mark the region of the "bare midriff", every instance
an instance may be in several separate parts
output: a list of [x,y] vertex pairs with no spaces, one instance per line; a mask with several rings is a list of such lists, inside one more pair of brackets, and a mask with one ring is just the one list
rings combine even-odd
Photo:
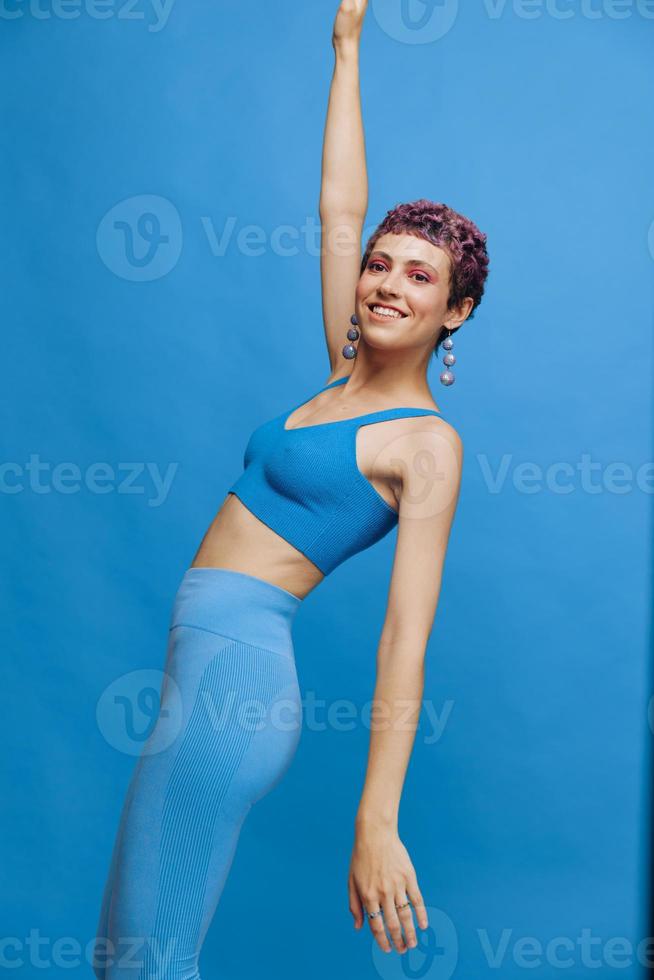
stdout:
[[229,492],[208,529],[193,560],[191,567],[211,567],[222,568],[254,576],[279,587],[302,599],[324,578],[323,574],[307,557],[255,516],[240,500],[235,494]]

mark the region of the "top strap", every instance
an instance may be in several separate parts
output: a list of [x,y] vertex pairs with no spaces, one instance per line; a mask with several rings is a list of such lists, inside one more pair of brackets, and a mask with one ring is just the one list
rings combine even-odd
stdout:
[[356,428],[379,421],[383,421],[404,418],[412,418],[433,415],[442,418],[442,413],[431,409],[412,407],[397,407],[382,410],[342,420],[344,422],[348,422],[355,423]]
[[[365,419],[370,419],[379,418],[379,420],[405,417],[418,417],[426,415],[433,415],[443,418],[442,413],[435,410],[423,408],[397,407],[395,408],[385,409],[348,419],[340,420],[345,422],[349,421],[353,422]],[[349,374],[332,382],[324,386],[318,393],[327,390],[332,387],[349,381]]]
[[324,386],[323,388],[319,389],[319,393],[328,389],[336,385],[344,383],[349,380],[349,375],[338,379]]

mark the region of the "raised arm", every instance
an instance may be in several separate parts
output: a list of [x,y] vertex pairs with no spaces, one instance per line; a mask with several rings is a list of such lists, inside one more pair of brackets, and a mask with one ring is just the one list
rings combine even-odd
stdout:
[[330,374],[342,375],[351,369],[341,354],[354,308],[354,297],[361,258],[361,235],[368,205],[368,190],[364,138],[359,89],[359,47],[361,31],[368,0],[342,0],[334,24],[332,40],[335,57],[324,136],[319,210],[321,223],[321,274],[323,319],[330,364]]

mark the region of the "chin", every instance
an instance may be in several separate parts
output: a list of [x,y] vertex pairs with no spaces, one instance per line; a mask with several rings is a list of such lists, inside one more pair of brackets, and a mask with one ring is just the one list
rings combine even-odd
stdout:
[[388,332],[368,330],[361,336],[365,342],[366,346],[376,351],[381,352],[396,353],[403,349],[404,345],[401,338],[396,335],[390,336]]

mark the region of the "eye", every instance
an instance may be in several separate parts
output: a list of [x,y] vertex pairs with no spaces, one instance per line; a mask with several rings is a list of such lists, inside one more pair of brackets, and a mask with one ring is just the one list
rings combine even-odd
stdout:
[[375,266],[379,266],[382,272],[386,269],[385,265],[378,260],[373,260],[368,264],[368,268],[371,269]]
[[430,279],[424,274],[420,272],[418,272],[411,274],[413,275],[420,276],[422,282],[430,282]]

